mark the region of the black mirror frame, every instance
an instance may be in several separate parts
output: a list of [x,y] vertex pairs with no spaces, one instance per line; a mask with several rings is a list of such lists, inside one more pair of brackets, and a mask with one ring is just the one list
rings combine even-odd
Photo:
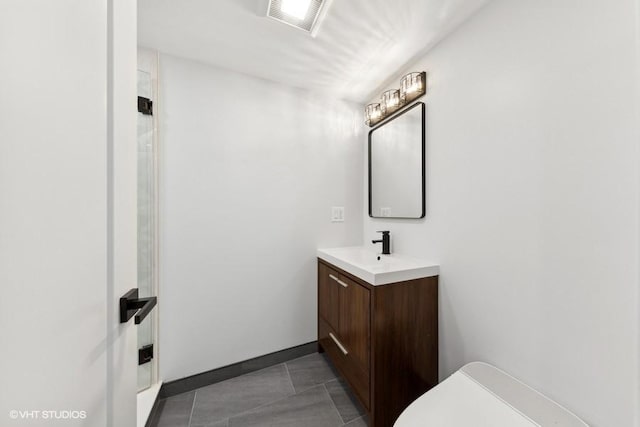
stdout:
[[[424,102],[417,102],[398,113],[393,115],[369,131],[368,138],[368,213],[370,218],[387,219],[421,219],[425,217],[426,213],[426,127],[426,107]],[[372,133],[383,126],[418,106],[422,107],[421,121],[422,131],[421,129],[422,157],[422,212],[420,217],[388,217],[372,216],[372,175],[371,164]]]

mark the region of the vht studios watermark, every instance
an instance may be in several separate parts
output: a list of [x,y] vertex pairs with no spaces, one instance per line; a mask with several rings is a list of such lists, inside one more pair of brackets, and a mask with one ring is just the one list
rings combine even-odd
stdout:
[[9,418],[16,420],[65,420],[86,419],[87,416],[86,411],[70,410],[11,410],[9,413]]

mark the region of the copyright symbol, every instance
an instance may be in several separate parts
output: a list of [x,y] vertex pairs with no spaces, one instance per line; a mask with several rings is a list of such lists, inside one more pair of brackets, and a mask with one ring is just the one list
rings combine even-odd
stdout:
[[10,411],[9,415],[11,419],[17,419],[19,415],[17,410],[13,410],[11,411]]

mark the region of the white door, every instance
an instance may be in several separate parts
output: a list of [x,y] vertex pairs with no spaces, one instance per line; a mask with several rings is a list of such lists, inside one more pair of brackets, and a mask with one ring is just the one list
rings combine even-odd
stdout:
[[136,420],[136,325],[119,323],[118,298],[136,284],[136,94],[136,2],[125,0],[2,0],[0,7],[0,426],[70,425],[134,427]]

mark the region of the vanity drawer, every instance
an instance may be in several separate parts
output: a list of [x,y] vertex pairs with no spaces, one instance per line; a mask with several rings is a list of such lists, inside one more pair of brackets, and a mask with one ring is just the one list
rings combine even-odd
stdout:
[[365,371],[369,371],[370,363],[371,323],[370,318],[371,304],[370,293],[369,289],[352,280],[346,276],[341,274],[339,277],[341,284],[339,291],[339,326],[338,330],[341,341],[349,350],[351,358]]
[[318,265],[318,315],[322,318],[335,330],[339,330],[339,298],[340,286],[336,280],[339,276],[338,272],[324,264],[320,263]]
[[370,374],[368,366],[364,366],[355,359],[350,351],[341,340],[340,335],[333,329],[329,325],[324,319],[320,318],[318,321],[319,343],[326,352],[333,363],[338,370],[350,385],[355,394],[359,399],[365,408],[369,411],[370,397],[370,384],[369,380]]
[[342,344],[347,347],[354,361],[361,366],[364,371],[368,371],[370,366],[370,334],[371,326],[370,317],[371,305],[370,290],[347,276],[324,264],[319,262],[318,271],[318,314],[338,335]]

